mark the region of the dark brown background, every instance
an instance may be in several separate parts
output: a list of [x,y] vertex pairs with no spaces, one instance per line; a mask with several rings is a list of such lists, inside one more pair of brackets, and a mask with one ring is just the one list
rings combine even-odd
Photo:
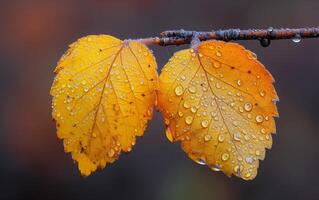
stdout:
[[[276,79],[276,87],[280,98],[279,107],[280,117],[277,121],[278,134],[274,136],[273,150],[267,151],[266,159],[261,165],[258,176],[254,181],[246,182],[236,178],[228,178],[221,173],[213,172],[207,168],[196,164],[188,159],[178,144],[170,144],[164,133],[164,127],[160,114],[156,113],[143,138],[139,138],[135,147],[129,155],[122,155],[117,162],[87,178],[82,178],[70,156],[63,152],[62,142],[57,140],[55,133],[55,126],[51,119],[50,97],[49,91],[53,78],[53,70],[57,61],[69,44],[78,38],[90,34],[107,33],[123,39],[151,36],[168,29],[176,29],[207,30],[223,28],[253,28],[319,26],[319,1],[271,0],[264,1],[196,0],[163,0],[159,1],[145,0],[107,1],[99,0],[83,1],[79,0],[61,1],[46,0],[38,1],[25,0],[15,1],[6,1],[0,0],[1,41],[0,46],[0,83],[1,101],[0,142],[0,199],[134,199],[181,199],[185,200],[206,199],[319,199],[318,171],[319,167],[318,152],[319,138],[318,134],[319,124],[319,86],[318,82],[319,64],[319,39],[309,39],[296,44],[289,40],[273,41],[269,48],[261,48],[257,41],[240,42],[255,53]],[[159,70],[175,50],[188,47],[164,47],[151,46],[157,58]]]

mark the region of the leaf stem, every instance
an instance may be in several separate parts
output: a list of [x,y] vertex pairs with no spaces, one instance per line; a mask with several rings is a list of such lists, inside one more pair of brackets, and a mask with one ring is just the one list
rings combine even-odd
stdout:
[[211,40],[211,39],[218,40],[228,41],[233,40],[259,40],[261,45],[265,47],[270,45],[271,40],[292,39],[296,42],[306,38],[319,38],[319,27],[301,28],[274,28],[270,27],[267,29],[249,29],[245,30],[237,29],[230,29],[202,32],[195,31],[177,30],[170,30],[162,32],[160,37],[153,37],[138,39],[138,41],[148,45],[158,45],[162,46],[175,45],[191,44],[192,38],[196,35],[200,41]]

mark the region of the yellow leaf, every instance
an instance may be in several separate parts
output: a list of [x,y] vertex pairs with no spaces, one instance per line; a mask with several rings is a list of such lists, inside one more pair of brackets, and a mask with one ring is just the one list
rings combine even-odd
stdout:
[[158,106],[163,113],[167,127],[166,134],[170,141],[181,141],[182,147],[191,159],[200,164],[205,164],[215,171],[222,171],[229,176],[233,174],[246,180],[251,180],[256,176],[259,160],[263,160],[265,156],[265,148],[271,148],[272,142],[271,133],[275,133],[275,123],[273,117],[278,115],[275,103],[278,99],[277,95],[272,84],[273,79],[269,72],[257,60],[255,55],[238,44],[219,41],[208,41],[200,44],[197,49],[190,49],[177,52],[164,67],[159,79]]
[[87,176],[98,168],[104,168],[106,164],[114,162],[118,157],[121,151],[129,152],[134,144],[137,136],[142,136],[148,120],[152,117],[152,111],[156,96],[157,80],[156,63],[155,59],[149,49],[139,42],[133,41],[123,41],[107,35],[91,35],[80,39],[76,42],[70,45],[70,48],[60,60],[55,70],[57,74],[51,89],[51,95],[53,96],[52,105],[53,110],[52,115],[56,121],[58,137],[64,140],[65,152],[71,152],[73,159],[77,161],[81,173],[85,176]]

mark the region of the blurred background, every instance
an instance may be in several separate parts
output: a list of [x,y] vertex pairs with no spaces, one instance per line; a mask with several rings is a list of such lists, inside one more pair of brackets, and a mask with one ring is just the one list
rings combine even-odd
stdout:
[[[212,171],[191,161],[182,150],[179,144],[171,144],[166,138],[161,115],[156,112],[143,138],[139,138],[131,154],[121,156],[117,162],[86,178],[81,177],[69,154],[64,153],[62,142],[57,139],[55,125],[51,118],[51,99],[49,92],[54,77],[53,70],[58,60],[67,48],[68,44],[85,35],[107,33],[122,39],[154,36],[167,29],[207,30],[229,28],[303,27],[319,25],[318,17],[319,1],[273,0],[238,1],[188,0],[179,1],[175,0],[98,0],[84,1],[80,0],[58,1],[44,0],[38,1],[28,0],[10,1],[0,0],[1,41],[0,46],[0,82],[1,104],[0,137],[0,199],[132,199],[164,199],[171,200],[180,199],[187,200],[200,199],[319,199],[319,132],[319,78],[319,39],[310,39],[295,43],[289,40],[273,41],[270,47],[262,48],[257,41],[239,42],[255,52],[276,79],[275,86],[280,98],[278,105],[280,117],[277,121],[277,133],[274,137],[274,144],[259,168],[259,174],[255,180],[246,182],[234,177],[229,179],[221,173]],[[158,61],[159,70],[174,52],[188,46],[168,47],[151,46]]]

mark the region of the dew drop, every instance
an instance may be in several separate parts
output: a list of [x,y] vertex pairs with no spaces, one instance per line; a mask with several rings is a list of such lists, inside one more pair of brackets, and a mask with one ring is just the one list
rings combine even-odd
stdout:
[[166,136],[170,142],[173,142],[173,138],[172,133],[169,127],[167,127],[166,132]]
[[88,92],[90,90],[88,88],[84,88],[84,92]]
[[211,140],[211,136],[208,134],[207,133],[204,137],[204,141],[206,141],[207,142]]
[[217,51],[216,54],[216,56],[221,57],[222,55],[223,54],[219,51]]
[[252,110],[252,104],[248,102],[248,104],[247,102],[244,106],[244,109],[248,112]]
[[180,111],[179,110],[178,114],[181,118],[183,115],[184,114]]
[[177,96],[181,96],[183,93],[183,87],[179,85],[179,87],[178,85],[175,89],[175,93]]
[[241,80],[237,80],[236,82],[238,86],[241,86],[242,82],[241,84]]
[[260,96],[264,97],[265,95],[265,91],[260,91],[260,94],[259,92]]
[[216,171],[221,171],[221,167],[217,164],[213,165],[211,168],[212,170],[218,172]]
[[219,62],[214,62],[213,65],[215,68],[220,68],[221,66]]
[[217,112],[212,111],[211,113],[212,117],[216,117],[217,116]]
[[242,171],[242,167],[238,165],[236,165],[233,170],[234,170],[234,172],[238,174]]
[[85,85],[87,82],[84,80],[82,80],[81,83],[83,85]]
[[239,141],[240,141],[241,137],[241,134],[237,132],[238,133],[235,133],[233,137],[234,137],[234,140]]
[[217,82],[215,85],[216,88],[219,89],[221,88],[220,84]]
[[188,89],[190,93],[196,93],[196,87],[192,86],[191,85]]
[[190,125],[192,123],[193,119],[193,117],[191,116],[187,116],[185,119],[186,124]]
[[203,120],[201,123],[201,124],[203,128],[207,128],[209,124],[208,120]]
[[260,156],[260,151],[258,150],[256,150],[255,153],[257,156]]
[[227,161],[229,158],[229,154],[227,153],[223,153],[222,155],[222,159],[223,161]]
[[245,111],[244,110],[243,107],[240,107],[238,108],[241,113]]
[[223,134],[220,134],[218,137],[218,141],[221,142],[223,142],[225,138]]
[[251,175],[251,173],[246,173],[245,176],[245,178],[249,178]]
[[300,34],[296,34],[292,40],[294,43],[298,43],[301,42],[301,38]]
[[194,113],[197,111],[197,108],[193,106],[191,109],[191,112]]
[[108,156],[111,157],[113,157],[115,153],[116,152],[112,149],[110,149],[109,153],[108,151]]
[[263,128],[259,131],[264,134],[266,133],[266,130]]
[[186,108],[190,108],[190,105],[186,100],[183,105],[185,109]]
[[197,159],[199,160],[196,160],[196,164],[197,163],[201,165],[205,165],[206,164],[205,160],[201,159]]
[[262,117],[264,116],[258,115],[256,117],[256,122],[260,123],[263,122],[264,118]]
[[245,159],[246,162],[250,164],[252,164],[254,160],[252,156],[247,156]]

